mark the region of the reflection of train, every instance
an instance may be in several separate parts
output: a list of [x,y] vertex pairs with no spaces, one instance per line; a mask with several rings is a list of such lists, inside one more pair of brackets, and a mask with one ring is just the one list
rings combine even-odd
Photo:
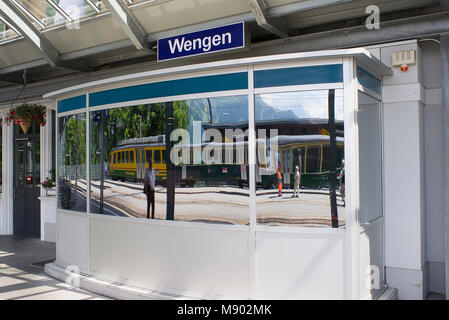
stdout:
[[151,158],[153,161],[153,167],[155,171],[156,179],[156,183],[162,183],[162,181],[166,179],[165,146],[165,136],[157,136],[155,137],[150,137],[124,140],[119,143],[119,146],[111,150],[109,156],[109,174],[113,180],[127,180],[136,181],[143,180],[144,177],[147,159]]
[[[282,135],[270,140],[278,145],[279,153],[276,158],[280,165],[283,176],[284,184],[289,184],[293,186],[294,182],[295,165],[300,168],[301,176],[301,186],[309,188],[329,188],[328,175],[330,168],[330,137],[326,135],[300,135],[292,136]],[[344,157],[344,137],[336,137],[336,163],[337,171],[341,169],[341,164]]]
[[[256,169],[256,181],[258,185],[267,188],[272,188],[276,183],[276,176],[278,164],[283,175],[284,185],[293,185],[294,179],[295,166],[299,167],[302,173],[301,180],[302,187],[313,188],[328,188],[328,175],[330,166],[329,143],[329,136],[323,135],[301,135],[289,136],[284,135],[266,140],[257,139],[257,151],[258,165]],[[232,184],[242,186],[248,184],[248,142],[228,142],[224,143],[211,143],[175,145],[173,151],[175,166],[175,179],[179,184],[191,186],[200,181],[206,184]],[[135,181],[143,180],[147,159],[152,158],[158,184],[164,184],[166,177],[166,161],[165,144],[160,139],[151,143],[148,138],[125,140],[120,146],[111,150],[109,157],[109,173],[112,179],[131,180]],[[341,167],[341,163],[344,155],[343,138],[337,136],[337,168]],[[183,154],[187,149],[190,154]]]

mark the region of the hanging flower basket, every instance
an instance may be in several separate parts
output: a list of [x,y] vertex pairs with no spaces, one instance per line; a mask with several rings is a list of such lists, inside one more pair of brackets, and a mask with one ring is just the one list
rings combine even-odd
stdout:
[[33,121],[38,123],[41,127],[46,125],[46,107],[41,105],[35,104],[28,104],[24,104],[11,109],[10,109],[4,120],[8,125],[12,122],[19,125],[24,133],[26,134],[31,126]]

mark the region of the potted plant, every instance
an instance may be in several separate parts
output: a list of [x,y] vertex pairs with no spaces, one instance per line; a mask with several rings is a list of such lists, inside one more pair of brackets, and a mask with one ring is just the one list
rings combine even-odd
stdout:
[[46,192],[46,196],[48,196],[48,191],[54,188],[55,186],[55,181],[52,179],[48,177],[47,177],[44,182],[41,183]]
[[31,125],[33,121],[37,122],[40,126],[46,126],[46,107],[38,104],[29,104],[25,103],[21,105],[11,109],[9,111],[5,118],[5,122],[9,125],[12,122],[19,125],[24,133],[26,135]]

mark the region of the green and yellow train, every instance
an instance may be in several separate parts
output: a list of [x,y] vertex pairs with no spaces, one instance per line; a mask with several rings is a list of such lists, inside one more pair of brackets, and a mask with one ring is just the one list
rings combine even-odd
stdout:
[[[280,136],[266,140],[257,139],[257,152],[258,164],[256,168],[256,182],[259,187],[268,188],[274,188],[277,184],[277,170],[279,163],[285,186],[293,186],[295,170],[295,166],[300,167],[302,188],[327,188],[329,184],[328,175],[330,167],[330,147],[329,136],[323,135],[304,135],[302,136]],[[178,185],[193,187],[197,182],[203,185],[226,184],[237,185],[241,187],[248,185],[249,170],[248,163],[248,142],[226,142],[224,143],[205,143],[193,145],[175,145],[173,150],[175,165],[175,180]],[[165,185],[167,171],[166,160],[167,162],[166,146],[164,142],[149,143],[143,139],[133,139],[110,151],[109,158],[109,176],[114,180],[143,181],[148,159],[152,159],[156,177],[156,184]],[[337,170],[341,169],[341,164],[344,157],[344,138],[337,137]],[[181,153],[187,151],[191,154],[187,157]],[[194,158],[200,159],[199,163],[195,163]],[[214,154],[219,151],[222,155]]]

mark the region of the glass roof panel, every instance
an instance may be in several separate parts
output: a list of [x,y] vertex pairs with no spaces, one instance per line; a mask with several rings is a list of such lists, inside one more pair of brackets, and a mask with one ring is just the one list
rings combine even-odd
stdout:
[[55,10],[44,0],[16,0],[20,6],[28,12],[28,13],[25,12],[26,16],[40,29],[44,27],[48,27],[54,25]]
[[1,15],[0,17],[0,42],[3,41],[11,39],[19,36],[19,34],[18,34],[5,23],[2,20]]
[[67,16],[73,20],[78,20],[87,16],[93,15],[107,10],[104,5],[100,0],[48,0],[50,1],[58,6],[60,10],[55,9],[56,12],[54,18],[55,24],[65,22]]

